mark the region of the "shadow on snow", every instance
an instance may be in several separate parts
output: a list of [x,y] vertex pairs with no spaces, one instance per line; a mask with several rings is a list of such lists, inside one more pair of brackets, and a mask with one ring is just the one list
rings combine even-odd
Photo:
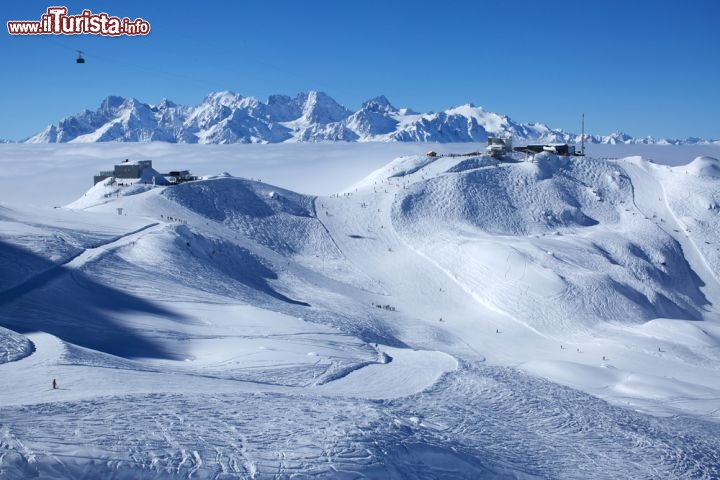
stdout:
[[118,314],[130,312],[157,316],[179,321],[186,320],[183,316],[141,298],[99,283],[83,273],[52,262],[33,253],[4,242],[0,241],[0,259],[12,258],[14,262],[31,265],[41,272],[15,286],[0,292],[0,325],[20,333],[41,331],[54,335],[63,340],[77,345],[125,358],[144,358],[178,359],[182,357],[121,323],[117,318]]

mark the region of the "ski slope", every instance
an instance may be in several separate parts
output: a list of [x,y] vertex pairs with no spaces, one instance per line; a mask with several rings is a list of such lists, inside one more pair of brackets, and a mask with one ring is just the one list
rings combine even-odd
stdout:
[[[542,154],[530,162],[499,163],[487,157],[404,155],[391,160],[398,146],[343,146],[299,146],[267,149],[275,167],[285,165],[325,186],[323,195],[304,194],[244,175],[219,174],[242,152],[259,152],[254,145],[227,151],[227,160],[195,164],[208,170],[202,180],[167,188],[139,182],[125,188],[103,181],[62,208],[42,207],[7,198],[0,208],[0,377],[10,388],[0,390],[0,478],[278,478],[314,476],[338,478],[713,478],[720,476],[720,282],[718,154],[710,151],[682,163],[635,156],[571,159]],[[352,156],[356,177],[335,179],[323,156]],[[91,160],[129,148],[110,145],[85,150]],[[26,146],[30,170],[37,146]],[[61,192],[49,192],[50,205]]]

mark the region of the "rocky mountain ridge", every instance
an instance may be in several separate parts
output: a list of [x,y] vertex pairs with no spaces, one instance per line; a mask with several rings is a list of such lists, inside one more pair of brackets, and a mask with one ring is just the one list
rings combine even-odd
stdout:
[[[22,142],[27,143],[150,142],[217,144],[344,141],[349,142],[485,142],[488,136],[510,136],[520,141],[552,143],[580,143],[580,134],[551,128],[543,123],[518,123],[506,116],[487,111],[470,103],[439,112],[419,113],[407,108],[395,108],[384,95],[367,100],[357,111],[351,111],[323,92],[312,91],[291,97],[286,95],[271,95],[266,102],[227,91],[209,93],[197,106],[184,106],[165,99],[154,105],[144,103],[132,97],[108,96],[95,111],[87,110],[65,118]],[[586,142],[605,144],[638,143],[651,144],[712,143],[698,138],[679,140],[655,139],[651,137],[635,138],[620,131],[607,135],[585,135]]]

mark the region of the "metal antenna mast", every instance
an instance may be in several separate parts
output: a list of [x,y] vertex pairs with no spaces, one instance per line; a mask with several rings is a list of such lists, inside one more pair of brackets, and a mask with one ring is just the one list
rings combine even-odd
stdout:
[[582,120],[581,147],[581,155],[585,156],[585,145],[584,126],[584,122],[585,116],[583,112],[582,116]]

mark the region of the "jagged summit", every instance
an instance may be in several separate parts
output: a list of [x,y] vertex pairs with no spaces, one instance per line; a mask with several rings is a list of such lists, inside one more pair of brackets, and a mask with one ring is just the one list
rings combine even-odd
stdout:
[[[127,100],[122,97],[118,96],[108,96],[101,103],[99,111],[110,113],[115,111]],[[84,110],[87,112],[89,110]]]
[[[408,108],[397,109],[383,94],[367,100],[355,113],[339,103],[326,93],[319,91],[300,92],[294,98],[286,95],[271,95],[266,102],[230,91],[210,92],[197,106],[181,106],[165,98],[155,105],[149,105],[131,97],[107,96],[96,111],[87,110],[63,119],[24,141],[28,143],[103,142],[132,142],[163,141],[173,143],[260,143],[338,141],[467,142],[485,142],[489,136],[512,136],[519,140],[538,142],[579,142],[581,135],[552,128],[542,123],[519,123],[504,115],[487,111],[470,103],[450,108],[441,112],[418,113]],[[705,143],[702,139],[692,138],[684,141],[634,137],[619,131],[606,136],[586,135],[585,142],[610,144],[629,143],[660,144]]]
[[385,109],[396,110],[391,104],[389,100],[383,95],[379,96],[375,97],[368,100],[363,103],[361,108],[366,110],[373,109],[377,110],[380,109]]
[[352,112],[336,102],[333,98],[323,92],[311,91],[306,94],[300,94],[296,97],[296,101],[303,100],[302,113],[303,111],[302,120],[312,123],[319,124],[329,124],[335,122],[339,122],[348,117]]

